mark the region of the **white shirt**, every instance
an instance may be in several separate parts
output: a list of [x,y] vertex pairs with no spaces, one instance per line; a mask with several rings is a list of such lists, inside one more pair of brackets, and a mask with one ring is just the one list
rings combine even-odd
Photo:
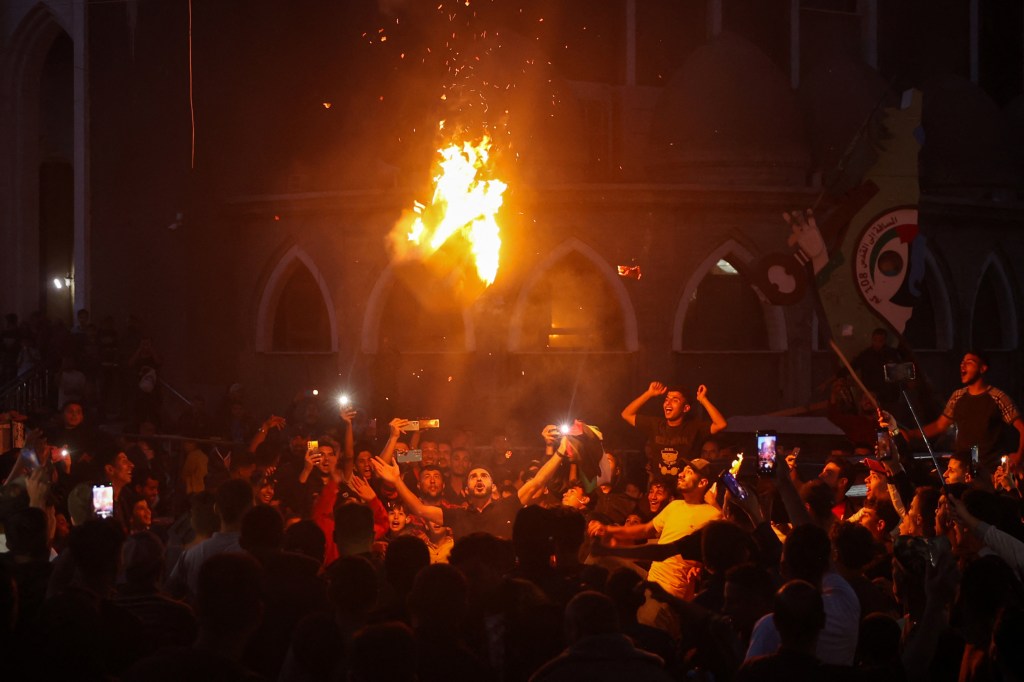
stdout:
[[[819,635],[815,654],[822,663],[848,666],[853,664],[857,645],[860,617],[860,604],[855,592],[848,582],[835,572],[829,570],[822,579],[822,595],[826,621],[825,626]],[[754,626],[745,660],[777,652],[781,644],[781,640],[773,620],[773,614],[769,613],[760,619]]]

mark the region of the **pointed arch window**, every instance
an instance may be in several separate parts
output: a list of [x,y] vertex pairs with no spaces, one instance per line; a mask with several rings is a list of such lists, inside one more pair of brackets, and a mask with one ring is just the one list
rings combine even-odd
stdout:
[[591,258],[578,250],[570,249],[550,264],[530,286],[517,311],[514,323],[519,325],[513,332],[519,335],[514,349],[527,352],[548,351],[618,352],[628,350],[627,331],[619,294],[599,270]]
[[950,303],[951,297],[942,274],[943,271],[933,253],[929,252],[926,257],[925,275],[920,284],[920,295],[915,303],[913,312],[906,324],[903,335],[910,347],[919,350],[946,350],[952,347],[953,327]]
[[682,351],[704,350],[729,351],[771,350],[762,302],[750,282],[728,257],[717,260],[697,286],[687,307],[682,329]]
[[328,313],[318,284],[309,270],[301,264],[296,263],[285,281],[278,299],[274,315],[272,343],[272,350],[276,352],[329,352],[331,348],[330,322]]
[[994,350],[1005,350],[1017,348],[1017,322],[1015,304],[1006,274],[999,262],[990,259],[979,282],[972,310],[971,325],[971,333],[972,347]]

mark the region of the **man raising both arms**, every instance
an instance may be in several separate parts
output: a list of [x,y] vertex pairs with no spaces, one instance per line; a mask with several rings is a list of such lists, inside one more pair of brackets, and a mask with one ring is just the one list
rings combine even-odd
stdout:
[[[646,451],[649,477],[664,476],[678,477],[688,460],[698,457],[700,447],[709,436],[725,429],[727,425],[725,418],[707,397],[707,387],[701,384],[696,391],[696,399],[703,406],[711,420],[710,422],[696,417],[691,411],[691,405],[684,391],[676,387],[669,387],[659,382],[652,382],[647,390],[631,402],[621,413],[622,418],[647,436]],[[664,418],[637,414],[647,400],[664,395],[663,408]]]
[[[931,439],[943,433],[954,423],[958,428],[953,451],[966,454],[974,444],[979,448],[980,463],[983,470],[991,474],[999,464],[999,455],[1008,454],[1008,465],[1017,470],[1021,470],[1024,451],[1024,423],[1013,401],[1003,392],[989,384],[985,376],[989,368],[987,355],[980,351],[967,351],[960,362],[960,375],[962,386],[951,395],[943,412],[935,421],[923,427],[923,434]],[[908,440],[919,439],[922,431],[907,428],[905,435]]]
[[[570,446],[563,451],[555,451],[532,479],[523,484],[512,497],[494,500],[495,487],[490,470],[482,466],[471,466],[468,472],[465,495],[468,503],[466,509],[437,506],[424,503],[402,480],[397,463],[382,456],[371,460],[373,468],[379,477],[395,487],[402,502],[410,512],[430,522],[451,528],[456,541],[473,532],[487,532],[502,538],[511,538],[512,524],[519,509],[533,501],[542,492],[563,460],[575,461],[579,456]],[[548,430],[556,427],[548,427],[542,435],[546,435]]]

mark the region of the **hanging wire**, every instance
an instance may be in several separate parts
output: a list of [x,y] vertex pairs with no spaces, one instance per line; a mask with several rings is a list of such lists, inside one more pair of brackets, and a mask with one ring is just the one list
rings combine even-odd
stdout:
[[189,96],[191,131],[191,169],[195,170],[195,118],[193,88],[193,57],[192,34],[192,0],[188,0],[188,64],[189,86]]

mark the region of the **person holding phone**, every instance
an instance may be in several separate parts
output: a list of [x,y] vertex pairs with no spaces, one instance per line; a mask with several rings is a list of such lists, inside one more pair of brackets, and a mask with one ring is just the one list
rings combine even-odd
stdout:
[[[625,407],[621,414],[622,418],[647,436],[645,451],[647,456],[649,480],[658,475],[676,477],[681,473],[686,462],[698,456],[703,443],[709,436],[720,432],[727,427],[727,420],[708,398],[706,386],[702,384],[697,388],[696,399],[708,414],[710,421],[699,418],[692,412],[689,398],[683,389],[652,381],[647,390]],[[662,407],[663,418],[639,414],[639,410],[650,400],[664,395]]]
[[129,531],[133,514],[132,506],[134,502],[130,494],[122,494],[131,482],[134,465],[124,452],[112,447],[100,449],[96,456],[96,463],[103,474],[103,481],[111,486],[113,494],[113,513],[112,517],[120,523],[125,532]]

